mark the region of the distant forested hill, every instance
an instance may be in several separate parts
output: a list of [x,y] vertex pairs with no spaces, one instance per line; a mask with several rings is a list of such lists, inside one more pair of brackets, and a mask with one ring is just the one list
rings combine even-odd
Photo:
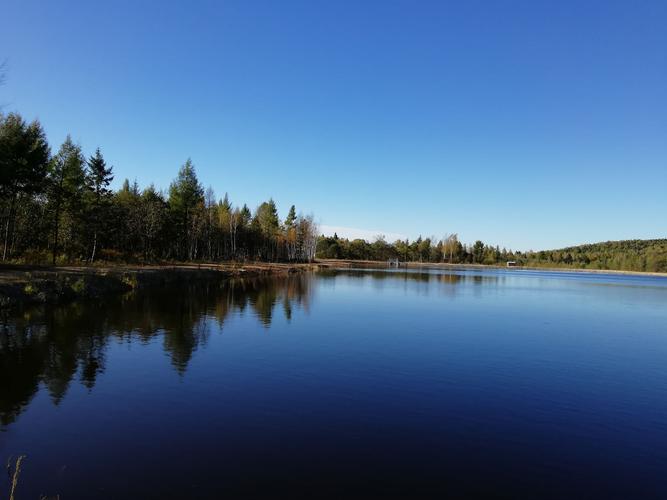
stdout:
[[657,272],[667,272],[667,239],[655,239],[651,240],[634,240],[612,241],[568,247],[561,249],[526,253],[524,264],[529,266],[562,267]]
[[667,272],[667,239],[613,241],[569,247],[555,250],[521,252],[486,244],[479,240],[472,244],[461,243],[456,234],[451,234],[442,239],[420,237],[412,241],[400,240],[390,243],[380,236],[373,243],[360,239],[350,240],[334,236],[320,236],[317,243],[316,256],[323,259],[386,261],[392,259],[397,259],[402,262],[420,262],[462,264],[504,265],[510,260],[521,266],[550,267],[657,272]]

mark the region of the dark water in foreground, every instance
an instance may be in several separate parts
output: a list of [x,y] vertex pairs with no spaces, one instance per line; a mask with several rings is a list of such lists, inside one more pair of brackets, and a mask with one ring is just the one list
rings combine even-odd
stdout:
[[[667,279],[514,272],[341,272],[159,290],[106,301],[27,311],[3,319],[0,334],[0,460],[26,453],[17,500],[60,494],[62,499],[123,498],[361,498],[416,497],[591,498],[667,498]],[[7,478],[2,475],[0,498],[7,492]]]

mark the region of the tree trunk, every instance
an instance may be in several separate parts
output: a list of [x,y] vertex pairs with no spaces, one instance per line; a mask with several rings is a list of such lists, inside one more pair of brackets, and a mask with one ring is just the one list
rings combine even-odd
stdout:
[[56,263],[57,252],[58,240],[59,226],[60,204],[60,200],[57,201],[56,206],[54,221],[54,239],[52,253],[52,264],[55,265]]
[[8,239],[9,227],[9,223],[10,219],[9,215],[8,215],[5,227],[4,243],[3,256],[2,261],[6,260],[7,252]]
[[94,261],[96,252],[97,242],[97,230],[95,230],[94,235],[94,239],[92,251],[90,259],[90,260],[91,265]]
[[15,206],[15,201],[16,197],[14,194],[12,197],[5,227],[4,243],[3,254],[2,260],[5,261],[7,257],[8,244],[9,236],[9,230]]

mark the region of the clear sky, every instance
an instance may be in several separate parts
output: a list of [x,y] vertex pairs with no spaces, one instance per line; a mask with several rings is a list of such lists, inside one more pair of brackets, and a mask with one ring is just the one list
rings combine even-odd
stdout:
[[2,109],[42,120],[54,150],[69,132],[90,154],[98,145],[115,169],[118,184],[126,177],[165,188],[188,156],[193,160],[202,183],[251,207],[273,196],[283,217],[292,202],[303,212],[312,212],[323,228],[349,235],[426,236],[456,232],[464,242],[478,240],[523,250],[613,239],[667,237],[667,1],[390,1],[287,1],[189,2],[3,0],[0,34],[0,59],[7,59],[7,81],[0,89]]

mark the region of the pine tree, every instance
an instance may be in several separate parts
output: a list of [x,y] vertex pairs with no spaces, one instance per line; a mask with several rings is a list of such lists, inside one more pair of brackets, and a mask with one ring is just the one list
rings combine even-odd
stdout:
[[268,202],[264,202],[257,208],[255,216],[259,224],[260,229],[265,237],[272,237],[279,226],[279,221],[277,209],[274,201],[271,198]]
[[251,216],[251,212],[247,204],[244,204],[241,210],[241,214],[244,225],[246,225],[250,222]]
[[260,256],[268,260],[273,260],[275,256],[276,237],[279,229],[280,224],[277,209],[274,201],[271,199],[267,202],[263,202],[257,209],[253,220],[253,224],[258,232],[261,239]]
[[196,175],[195,168],[189,158],[179,171],[177,178],[170,184],[169,195],[169,206],[173,216],[178,239],[181,243],[180,255],[184,258],[194,259],[196,252],[196,230],[198,215],[198,210],[203,204],[204,193]]
[[38,121],[27,124],[20,115],[13,113],[4,118],[0,114],[0,201],[0,207],[5,209],[3,257],[3,261],[8,257],[8,246],[11,234],[13,230],[16,207],[20,197],[24,195],[30,196],[44,190],[50,154],[49,147],[43,129]]
[[232,206],[230,201],[229,200],[228,193],[225,193],[223,200],[221,202],[221,208],[226,211],[231,211]]
[[154,258],[155,246],[163,232],[167,217],[166,203],[163,194],[155,189],[152,184],[144,190],[141,196],[141,216],[142,226],[141,236],[143,249],[144,259]]
[[98,234],[104,230],[106,212],[108,209],[111,193],[109,186],[113,180],[112,167],[107,168],[106,163],[101,153],[100,148],[97,148],[95,154],[89,158],[87,163],[86,180],[85,178],[89,204],[89,223],[90,229],[93,234],[92,252],[91,250],[90,260],[91,264],[94,260],[98,246]]
[[68,215],[71,228],[76,225],[75,219],[80,213],[83,190],[85,183],[85,176],[84,167],[85,161],[79,145],[74,144],[69,134],[50,164],[48,176],[48,199],[52,214],[52,232],[53,236],[52,263],[56,263],[62,219],[63,215]]
[[296,212],[295,209],[295,205],[292,205],[289,211],[285,221],[285,226],[288,228],[293,228],[295,225],[297,218]]
[[294,205],[292,205],[285,220],[285,231],[284,240],[287,253],[287,258],[291,261],[297,259],[298,245],[298,237],[296,225],[297,219],[296,211]]

